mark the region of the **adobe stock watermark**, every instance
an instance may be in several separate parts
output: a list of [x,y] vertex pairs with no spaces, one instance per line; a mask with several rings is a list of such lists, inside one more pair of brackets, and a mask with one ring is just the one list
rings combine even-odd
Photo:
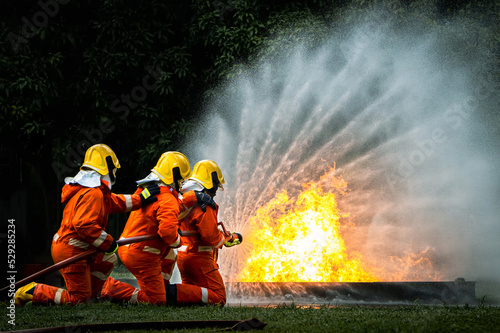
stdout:
[[14,295],[15,297],[16,288],[15,284],[16,280],[17,269],[16,264],[16,228],[15,219],[8,219],[7,230],[7,247],[7,271],[6,269],[7,277],[7,282],[9,283],[8,294],[8,298],[10,299],[8,303],[7,310],[8,324],[15,326],[16,315],[15,300]]
[[438,146],[448,140],[452,134],[461,129],[475,111],[478,109],[480,102],[485,100],[497,93],[500,85],[495,78],[492,72],[482,78],[481,83],[473,90],[474,95],[464,100],[462,104],[456,105],[446,110],[442,116],[442,126],[437,126],[432,129],[428,136],[415,142],[414,149],[399,157],[399,161],[397,162],[395,171],[387,175],[387,182],[391,191],[396,191],[397,186],[408,179],[420,167],[436,152]]
[[12,46],[14,52],[18,52],[19,46],[23,43],[28,43],[28,39],[32,38],[38,34],[40,30],[46,27],[49,23],[49,19],[54,17],[60,12],[60,5],[67,5],[71,0],[39,0],[37,3],[41,10],[35,12],[30,19],[25,16],[21,18],[22,23],[20,35],[10,32],[7,37]]
[[[102,142],[105,134],[110,133],[115,129],[115,125],[112,119],[108,119],[99,123],[98,127],[88,131],[83,131],[84,138],[77,144],[75,148],[71,147],[65,147],[66,152],[63,164],[57,161],[52,162],[52,167],[57,175],[59,181],[63,181],[64,175],[68,175],[73,169],[79,165],[79,162],[83,161],[86,151],[92,145]],[[128,94],[123,93],[111,103],[110,110],[117,115],[120,120],[126,119],[132,110],[136,108],[147,99],[148,92],[153,91],[158,85],[158,81],[162,74],[160,67],[155,68],[147,67],[148,74],[144,76],[140,85],[134,86]]]

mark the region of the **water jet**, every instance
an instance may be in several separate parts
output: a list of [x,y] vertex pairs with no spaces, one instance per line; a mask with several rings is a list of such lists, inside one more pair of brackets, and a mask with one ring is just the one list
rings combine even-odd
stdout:
[[[221,85],[207,105],[199,126],[211,131],[195,133],[185,149],[190,160],[213,159],[220,165],[226,180],[226,190],[215,197],[220,206],[219,216],[228,228],[242,233],[246,241],[240,246],[220,251],[219,264],[227,282],[229,297],[272,297],[276,291],[280,297],[328,296],[327,300],[380,300],[384,294],[390,301],[425,299],[430,302],[475,303],[475,278],[498,279],[500,266],[496,236],[499,232],[496,187],[499,183],[497,138],[483,118],[495,99],[494,87],[478,96],[478,87],[484,82],[479,74],[490,70],[479,55],[460,53],[453,58],[447,48],[452,43],[457,50],[468,44],[454,32],[460,22],[443,27],[387,26],[374,30],[363,23],[343,34],[332,31],[331,36],[315,47],[300,45],[281,49],[280,53],[259,59]],[[348,264],[338,264],[335,258],[348,259],[374,279],[367,281],[354,276],[340,281],[331,276],[347,271]],[[302,196],[311,184],[322,191],[322,198],[330,195],[328,202],[304,208]],[[329,280],[310,279],[313,263],[321,254],[331,269],[315,270],[330,274]],[[334,206],[335,212],[323,217],[302,219],[317,222],[314,227],[296,220],[297,216],[315,216]],[[251,264],[252,273],[262,269],[262,275],[243,281],[242,272]],[[296,271],[305,275],[287,279],[288,273]],[[281,195],[286,195],[287,203],[277,204]],[[335,254],[323,250],[338,247]],[[310,233],[312,227],[324,232]],[[497,121],[498,115],[489,114]]]

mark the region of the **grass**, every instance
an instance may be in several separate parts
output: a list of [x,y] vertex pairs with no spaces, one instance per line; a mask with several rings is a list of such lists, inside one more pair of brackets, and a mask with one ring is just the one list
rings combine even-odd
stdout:
[[[120,322],[133,322],[187,320],[246,320],[254,317],[266,323],[265,332],[500,332],[500,307],[480,306],[428,306],[424,305],[404,306],[361,306],[355,305],[330,307],[326,306],[298,306],[294,304],[282,304],[275,306],[234,306],[218,307],[214,306],[198,307],[162,307],[145,304],[129,306],[105,302],[72,306],[36,306],[31,304],[15,309],[15,326],[8,323],[9,317],[3,314],[0,326],[2,331],[59,326],[69,326],[65,332],[80,332],[72,325]],[[212,332],[218,330],[213,328],[175,330],[179,332]],[[1,302],[0,307],[8,314],[8,302]],[[145,330],[136,330],[132,332],[152,332]]]

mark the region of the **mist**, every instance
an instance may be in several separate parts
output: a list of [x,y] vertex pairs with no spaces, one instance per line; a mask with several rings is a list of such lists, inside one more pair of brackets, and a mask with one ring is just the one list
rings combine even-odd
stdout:
[[[355,226],[342,233],[348,248],[360,252],[368,263],[381,268],[382,279],[394,272],[391,257],[423,252],[433,264],[432,271],[427,273],[442,280],[452,280],[459,277],[475,281],[500,281],[499,165],[498,122],[498,83],[489,79],[493,68],[478,54],[474,54],[459,33],[463,26],[460,21],[447,22],[446,28],[412,24],[397,27],[389,23],[381,25],[371,15],[356,26],[333,30],[329,38],[316,47],[300,45],[287,46],[277,55],[263,57],[249,64],[230,80],[220,85],[212,99],[207,102],[204,115],[196,125],[196,133],[184,149],[192,164],[201,159],[212,159],[220,165],[226,181],[225,190],[215,197],[220,207],[219,218],[232,230],[250,234],[247,222],[257,209],[283,189],[292,197],[300,192],[305,182],[321,183],[324,189],[335,191],[327,177],[341,177],[348,183],[348,195],[337,195],[337,204],[342,211],[350,213],[349,222]],[[254,244],[224,250],[218,260],[226,280],[235,280],[247,254]],[[422,272],[407,271],[407,279],[422,279]],[[467,49],[467,53],[458,51],[451,58],[450,50]]]

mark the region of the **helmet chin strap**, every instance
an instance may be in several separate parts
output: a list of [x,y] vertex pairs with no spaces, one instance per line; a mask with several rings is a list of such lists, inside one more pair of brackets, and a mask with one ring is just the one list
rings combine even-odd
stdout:
[[175,190],[179,193],[180,193],[180,182],[183,179],[180,173],[180,168],[178,167],[174,167],[172,170],[173,174]]
[[206,192],[213,197],[215,197],[220,183],[218,178],[217,171],[216,173],[215,171],[211,173],[213,187],[211,189],[207,189]]
[[[114,164],[111,156],[107,156],[106,159],[106,161],[108,169],[108,173],[110,180],[110,185],[115,183],[116,182],[116,178],[113,171],[115,169],[115,165]],[[110,187],[111,189],[111,186]]]

